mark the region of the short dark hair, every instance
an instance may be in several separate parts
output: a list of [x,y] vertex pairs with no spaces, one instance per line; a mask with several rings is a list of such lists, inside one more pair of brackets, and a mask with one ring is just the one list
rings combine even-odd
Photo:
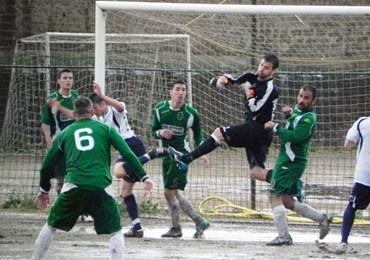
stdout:
[[310,85],[303,85],[301,89],[303,89],[305,91],[310,91],[312,94],[313,99],[315,99],[317,96],[317,90],[314,86]]
[[92,102],[89,98],[82,96],[81,96],[74,101],[74,112],[75,112],[77,117],[82,117],[90,115],[91,111],[93,110],[93,106]]
[[175,85],[180,84],[185,85],[186,87],[186,83],[182,80],[175,80],[170,87],[171,91],[173,89]]
[[273,65],[273,69],[275,69],[279,67],[279,58],[275,55],[271,53],[266,53],[263,58],[265,61],[271,63]]
[[62,74],[65,73],[72,73],[73,74],[72,70],[67,68],[63,69],[59,72],[58,77],[58,79],[60,79]]
[[91,103],[97,104],[101,104],[104,100],[96,93],[92,93],[89,97],[89,99],[93,102]]

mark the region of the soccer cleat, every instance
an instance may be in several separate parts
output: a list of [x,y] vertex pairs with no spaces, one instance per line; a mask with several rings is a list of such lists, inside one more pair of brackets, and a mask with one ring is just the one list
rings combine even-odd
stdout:
[[343,242],[339,244],[335,249],[336,250],[334,250],[336,254],[343,254],[347,252],[348,245],[345,243]]
[[163,157],[164,156],[168,156],[169,154],[167,149],[165,148],[154,148],[150,150],[147,153],[149,156],[151,160],[157,158]]
[[320,220],[319,226],[320,232],[319,239],[324,239],[329,232],[330,230],[330,225],[332,221],[333,217],[329,214],[324,214],[324,218],[321,222]]
[[178,228],[172,227],[169,231],[161,235],[162,238],[175,238],[182,237],[182,232],[181,227],[176,227]]
[[291,236],[289,235],[286,237],[281,237],[279,236],[274,239],[266,244],[268,246],[278,246],[289,245],[293,245],[293,241]]
[[131,237],[142,238],[144,233],[144,230],[143,229],[137,230],[132,227],[132,228],[122,235],[125,237]]
[[198,239],[196,238],[200,238],[202,237],[205,230],[209,228],[210,224],[208,220],[204,219],[202,221],[197,224],[196,225],[196,231],[194,235],[193,234],[193,238]]
[[184,155],[180,152],[176,150],[172,147],[169,147],[168,152],[169,157],[173,160],[177,162],[177,167],[182,170],[184,170],[188,168],[188,164],[187,164],[183,162],[182,163],[181,156]]

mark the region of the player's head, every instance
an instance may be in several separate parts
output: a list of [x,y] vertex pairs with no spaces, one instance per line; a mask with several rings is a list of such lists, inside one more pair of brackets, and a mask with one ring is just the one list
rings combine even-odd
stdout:
[[264,56],[261,60],[258,69],[258,75],[261,81],[262,80],[267,80],[273,77],[277,70],[279,66],[279,60],[277,56],[273,54],[269,53],[268,53],[264,55]]
[[92,102],[93,104],[93,110],[95,115],[98,116],[98,117],[103,115],[107,110],[107,103],[96,93],[94,93],[90,95],[89,98]]
[[93,106],[92,102],[89,98],[85,97],[78,97],[74,102],[74,108],[73,112],[76,119],[89,118],[93,115]]
[[317,91],[316,88],[310,85],[305,85],[301,87],[301,88],[298,95],[298,99],[297,103],[298,107],[301,111],[306,111],[310,109],[315,104],[317,95]]
[[176,80],[172,85],[170,91],[171,100],[173,104],[171,105],[177,104],[179,105],[185,102],[187,92],[185,82],[181,80]]
[[59,72],[59,73],[57,82],[61,89],[65,90],[69,90],[72,88],[73,84],[73,75],[72,70],[68,69],[64,69]]

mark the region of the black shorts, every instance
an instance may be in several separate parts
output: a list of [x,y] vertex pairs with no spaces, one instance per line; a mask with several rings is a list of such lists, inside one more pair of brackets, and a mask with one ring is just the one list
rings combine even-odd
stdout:
[[[134,137],[127,139],[125,139],[126,142],[131,149],[137,157],[144,155],[146,152],[145,146],[144,145],[140,139],[138,137],[134,136]],[[131,172],[127,172],[127,174],[123,179],[126,181],[132,183],[141,181]],[[125,162],[125,160],[120,156],[119,156],[116,161],[116,163],[119,162]]]
[[370,200],[370,187],[359,183],[355,183],[353,187],[351,195],[349,201],[350,205],[355,209],[361,210],[365,209],[369,206]]
[[222,134],[227,145],[231,147],[244,148],[246,149],[246,154],[251,168],[257,166],[265,168],[264,164],[266,160],[269,148],[272,142],[273,138],[273,134],[272,130],[264,130],[264,123],[258,122],[252,120],[248,120],[243,124],[227,127],[220,128]]

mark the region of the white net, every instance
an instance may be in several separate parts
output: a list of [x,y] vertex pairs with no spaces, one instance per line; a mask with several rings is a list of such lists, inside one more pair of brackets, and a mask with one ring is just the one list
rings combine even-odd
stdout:
[[[318,117],[318,127],[311,149],[309,166],[304,177],[307,202],[319,209],[341,215],[347,202],[351,187],[355,158],[354,152],[342,152],[342,146],[346,132],[357,117],[369,115],[370,77],[368,70],[370,63],[369,49],[370,19],[369,15],[261,15],[235,14],[193,13],[160,12],[111,10],[105,12],[107,37],[106,54],[106,95],[123,100],[128,104],[132,127],[148,147],[157,143],[150,135],[151,119],[150,111],[155,103],[168,98],[167,85],[177,79],[187,80],[192,87],[191,101],[201,114],[203,128],[206,138],[217,126],[226,126],[243,122],[243,98],[239,89],[233,88],[217,91],[209,87],[209,78],[225,73],[238,73],[257,68],[260,58],[267,52],[275,53],[280,59],[278,78],[280,95],[279,106],[295,104],[298,91],[302,84],[308,83],[318,87],[319,95],[316,110]],[[93,36],[69,36],[50,44],[50,53],[45,55],[45,38],[39,43],[19,42],[8,108],[1,139],[1,146],[12,151],[31,151],[43,143],[39,122],[39,116],[48,86],[56,87],[55,80],[57,70],[63,67],[71,67],[75,73],[75,88],[82,94],[92,92],[91,83],[93,79]],[[194,205],[211,196],[219,196],[239,205],[263,211],[271,211],[267,199],[268,184],[251,182],[244,149],[228,149],[223,147],[209,155],[212,166],[205,170],[197,160],[189,169],[189,183],[184,193]],[[149,163],[146,167],[157,183],[159,195],[162,193],[159,161]],[[132,38],[112,43],[109,35],[149,34],[140,39]],[[155,40],[149,35],[182,35],[190,38],[190,67],[187,58],[187,39],[181,36]],[[276,138],[266,165],[273,168],[276,157],[279,142]],[[283,122],[283,114],[277,113],[277,119]],[[14,169],[0,169],[13,175]],[[37,168],[29,171],[37,177]],[[165,206],[164,200],[159,196],[158,200]],[[50,56],[49,64],[44,61]],[[191,81],[187,78],[191,72]],[[212,208],[215,204],[206,206]]]

